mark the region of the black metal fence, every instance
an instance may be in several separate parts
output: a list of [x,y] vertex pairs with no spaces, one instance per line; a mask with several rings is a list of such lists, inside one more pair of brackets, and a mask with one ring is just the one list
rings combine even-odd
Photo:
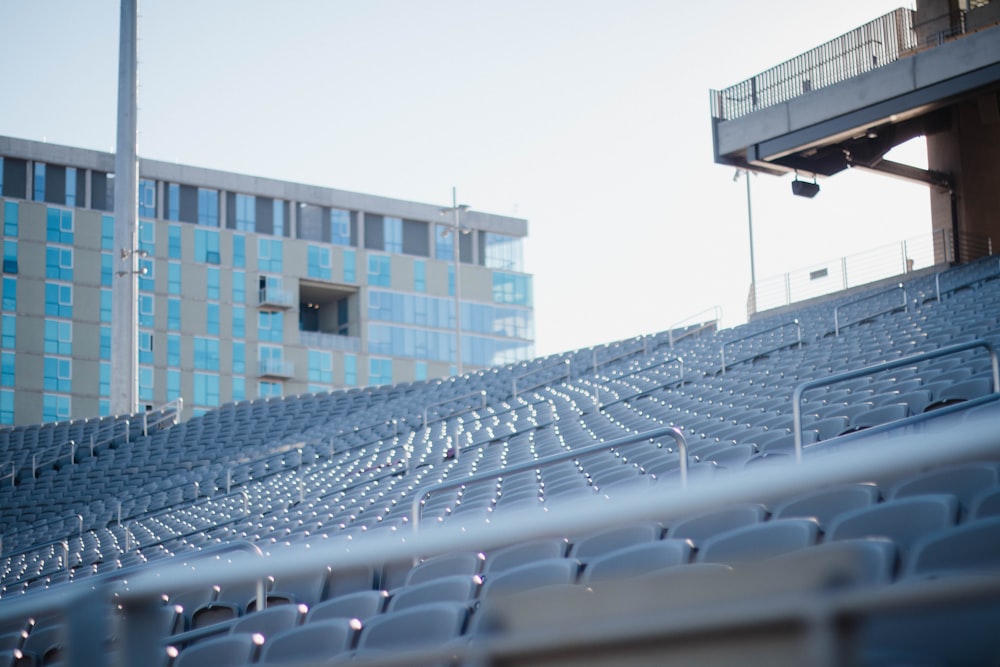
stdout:
[[720,91],[711,91],[712,117],[722,120],[730,120],[789,100],[814,90],[838,83],[893,62],[917,49],[918,42],[914,28],[914,11],[900,8],[740,83]]

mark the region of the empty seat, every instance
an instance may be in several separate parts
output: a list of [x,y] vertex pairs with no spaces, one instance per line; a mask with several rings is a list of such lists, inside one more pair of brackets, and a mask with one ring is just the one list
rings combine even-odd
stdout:
[[484,554],[476,552],[460,552],[440,555],[426,560],[412,567],[407,573],[405,583],[410,585],[425,582],[439,577],[460,574],[474,575],[481,571],[485,558]]
[[697,556],[698,562],[714,562],[731,564],[745,561],[758,560],[786,553],[815,544],[821,534],[819,523],[815,518],[790,518],[775,520],[734,529],[707,539],[700,545]]
[[827,542],[779,555],[771,559],[771,563],[779,570],[785,567],[793,568],[797,562],[808,562],[813,565],[827,568],[824,574],[825,578],[820,587],[824,590],[831,590],[854,587],[869,587],[891,583],[895,579],[898,555],[895,544],[892,540],[885,538],[860,538]]
[[897,498],[930,493],[948,493],[956,496],[962,504],[963,510],[968,510],[977,496],[987,489],[996,486],[1000,481],[996,463],[974,463],[957,466],[951,466],[925,472],[907,478],[897,483],[890,494],[892,498]]
[[337,618],[356,619],[363,621],[382,612],[388,600],[388,592],[371,590],[348,594],[327,600],[318,604],[309,610],[306,621],[310,623]]
[[437,646],[454,639],[463,633],[468,617],[468,606],[458,603],[441,602],[419,606],[396,612],[383,614],[372,619],[363,627],[358,643],[358,652],[361,656],[367,650],[398,650]]
[[768,514],[766,508],[762,505],[742,505],[710,511],[681,520],[667,527],[667,537],[681,539],[690,539],[697,545],[702,541],[717,534],[736,528],[757,523],[764,520]]
[[182,650],[173,663],[173,667],[241,667],[252,661],[259,645],[263,642],[263,638],[258,635],[239,634],[207,639]]
[[589,562],[581,576],[581,583],[587,583],[639,576],[667,568],[689,563],[695,546],[689,539],[667,539],[633,545],[606,554]]
[[319,663],[347,652],[352,648],[362,625],[357,619],[338,618],[312,622],[299,627],[295,627],[267,638],[261,652],[260,663],[268,665],[285,665],[299,663]]
[[859,483],[821,489],[793,497],[778,505],[774,511],[774,518],[813,517],[817,518],[822,526],[828,526],[833,518],[846,512],[868,506],[878,502],[880,496],[879,487],[870,483]]
[[305,606],[284,604],[274,607],[252,612],[241,618],[230,626],[230,634],[249,634],[258,633],[267,638],[297,625],[302,621],[307,610]]
[[387,612],[401,610],[420,605],[436,602],[459,602],[469,604],[474,600],[482,583],[482,579],[477,575],[452,575],[454,576],[436,578],[429,581],[399,588],[391,592]]
[[970,521],[960,526],[949,527],[928,535],[913,547],[913,553],[906,571],[907,576],[920,575],[938,575],[956,572],[997,571],[1000,567],[1000,517]]
[[552,558],[530,563],[494,574],[485,575],[485,582],[482,588],[481,597],[485,598],[491,595],[504,595],[542,586],[575,583],[580,572],[582,565],[579,560],[570,558]]
[[662,536],[663,528],[660,524],[647,522],[614,527],[584,536],[573,541],[568,555],[586,562],[593,558],[634,545],[657,540]]
[[959,502],[955,496],[947,494],[930,494],[902,498],[844,513],[833,520],[827,532],[827,538],[833,540],[867,537],[887,537],[895,541],[905,561],[911,547],[924,536],[955,524],[958,520]]
[[487,554],[483,569],[483,573],[497,573],[537,561],[554,558],[560,558],[565,555],[568,545],[566,539],[552,538],[524,542],[506,547]]

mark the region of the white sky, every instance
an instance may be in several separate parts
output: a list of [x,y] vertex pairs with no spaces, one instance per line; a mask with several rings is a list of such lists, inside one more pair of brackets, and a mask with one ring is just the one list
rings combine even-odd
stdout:
[[[714,305],[722,306],[726,326],[743,322],[750,272],[744,183],[733,183],[733,170],[713,163],[708,90],[727,87],[907,3],[902,0],[775,1],[563,0],[146,0],[139,2],[139,152],[143,157],[450,206],[451,190],[476,210],[528,218],[527,270],[535,275],[536,352],[540,355],[653,332]],[[118,0],[0,0],[0,79],[6,92],[0,110],[0,135],[113,151],[115,142]],[[788,178],[759,176],[752,181],[757,279],[930,232],[926,188],[856,171],[821,181],[822,192],[813,200],[792,197]],[[924,161],[920,141],[913,147],[895,160]]]

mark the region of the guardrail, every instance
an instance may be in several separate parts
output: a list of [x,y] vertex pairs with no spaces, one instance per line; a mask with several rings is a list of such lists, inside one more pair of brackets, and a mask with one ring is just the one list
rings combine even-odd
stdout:
[[168,422],[172,425],[178,423],[181,414],[183,410],[183,397],[178,398],[162,405],[152,411],[152,414],[160,414],[149,422],[149,413],[142,413],[142,428],[144,436],[148,436],[148,432],[149,428],[161,427],[161,425]]
[[839,337],[839,332],[841,328],[840,317],[840,312],[843,308],[867,301],[873,300],[891,293],[900,290],[902,294],[902,302],[878,311],[865,313],[862,317],[853,321],[845,323],[844,327],[864,321],[876,316],[897,311],[901,308],[905,311],[908,306],[908,298],[907,291],[903,283],[899,283],[896,287],[885,290],[872,294],[867,295],[854,300],[839,304],[834,309],[834,330],[835,336]]
[[[527,372],[512,379],[512,396],[515,401],[518,397],[519,390],[518,381],[538,373],[563,365],[566,367],[566,380],[571,379],[572,375],[572,368],[571,359],[561,359],[532,370]],[[548,384],[555,378],[550,379],[527,387],[521,387],[519,391],[529,391]]]
[[454,481],[446,481],[426,488],[415,494],[411,508],[411,520],[415,532],[419,530],[420,515],[423,500],[433,492],[456,488],[481,481],[492,480],[498,477],[541,467],[553,463],[574,459],[587,454],[604,451],[641,442],[667,437],[672,437],[678,445],[678,452],[680,459],[680,477],[682,487],[686,487],[688,475],[687,444],[682,432],[674,427],[660,427],[648,431],[556,454],[530,461],[465,477]]
[[[976,263],[958,266],[935,274],[935,289],[936,299],[940,302],[943,294],[956,291],[962,288],[993,277],[1000,275],[1000,261],[994,258],[983,260],[983,266],[987,266],[987,272],[981,274],[976,271]],[[941,277],[951,275],[960,276],[959,282],[948,285],[942,290],[941,283]],[[993,265],[993,271],[988,271],[989,265]],[[992,247],[990,253],[992,256]]]
[[935,358],[963,352],[971,349],[982,348],[987,350],[991,358],[992,384],[994,395],[1000,391],[1000,360],[996,351],[992,344],[984,340],[976,340],[905,357],[855,370],[832,375],[804,382],[796,387],[793,393],[793,424],[795,459],[801,463],[803,450],[802,433],[802,412],[801,407],[802,397],[805,391],[880,372],[910,365]]
[[[684,358],[679,357],[672,357],[656,363],[636,369],[627,374],[616,377],[615,379],[621,379],[643,373],[652,369],[667,365],[673,363],[678,363],[680,367],[680,376],[678,380],[678,384],[683,384],[686,378],[685,371]],[[668,384],[658,386],[637,392],[628,396],[620,397],[612,401],[602,404],[599,400],[599,385],[595,385],[595,404],[598,409],[603,409],[610,406],[643,397],[670,385]]]
[[[75,440],[71,439],[60,444],[51,446],[36,452],[32,456],[32,477],[37,478],[38,469],[43,466],[52,464],[65,458],[69,459],[71,463],[74,461],[76,452],[76,444]],[[40,457],[44,457],[49,452],[61,450],[68,446],[68,453],[62,453],[52,458],[39,460]]]
[[425,428],[429,423],[429,411],[430,409],[451,403],[461,401],[465,399],[479,397],[482,405],[478,408],[472,407],[463,409],[455,413],[450,414],[446,416],[439,416],[435,421],[442,421],[475,409],[485,409],[487,406],[487,392],[483,390],[429,404],[423,408],[423,420],[422,424]]
[[[773,327],[722,343],[720,348],[721,364],[721,372],[723,375],[728,367],[757,357],[761,355],[780,350],[797,345],[801,348],[802,342],[802,333],[801,326],[798,319],[793,320]],[[727,364],[725,352],[727,346],[742,342],[748,340],[789,327],[790,326],[795,326],[797,331],[797,340],[793,343],[779,345],[773,348],[757,351],[752,356],[732,361]]]
[[[674,344],[685,338],[693,336],[713,327],[717,327],[722,318],[722,310],[721,306],[716,305],[670,324],[668,328],[668,337],[669,345],[672,349]],[[711,312],[715,316],[714,320],[710,320],[705,322],[698,322],[699,326],[694,327],[686,330],[678,336],[674,337],[674,331],[677,327],[686,323],[694,321]]]

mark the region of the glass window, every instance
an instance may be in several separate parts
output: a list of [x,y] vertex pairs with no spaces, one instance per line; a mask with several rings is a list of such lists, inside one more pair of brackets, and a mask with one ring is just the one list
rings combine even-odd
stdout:
[[245,338],[246,333],[245,328],[245,308],[242,306],[232,306],[232,336],[235,338]]
[[111,356],[111,326],[101,326],[100,331],[100,358],[103,360],[110,360]]
[[16,349],[16,317],[12,314],[4,314],[0,319],[0,346],[6,349]]
[[140,291],[151,292],[155,292],[154,262],[152,257],[140,257],[138,260],[139,271],[138,280],[138,286]]
[[232,271],[232,277],[233,303],[242,304],[246,302],[246,277],[244,271]]
[[307,251],[308,255],[307,260],[308,260],[307,273],[308,277],[329,280],[331,279],[331,265],[330,248],[310,244]]
[[110,390],[111,366],[110,362],[101,362],[99,365],[99,396],[106,397],[110,396]]
[[219,405],[219,376],[215,374],[197,373],[193,373],[194,395],[194,401],[195,405],[205,407],[214,407]]
[[245,236],[237,234],[233,236],[233,266],[236,268],[245,268]]
[[48,422],[65,421],[70,419],[71,413],[71,396],[46,394],[43,394],[43,421]]
[[245,359],[245,343],[238,341],[232,342],[232,372],[235,373],[242,374],[246,372]]
[[283,266],[282,257],[283,245],[282,240],[262,237],[258,239],[258,270],[279,274],[283,272]]
[[114,249],[114,221],[113,216],[107,215],[102,215],[101,224],[101,249],[103,250],[110,251]]
[[100,321],[103,323],[110,323],[112,316],[112,289],[102,289],[100,296]]
[[357,386],[358,382],[357,377],[357,360],[356,355],[350,354],[344,354],[344,382],[346,386]]
[[45,287],[45,314],[56,317],[68,319],[72,319],[73,315],[73,286],[71,285],[46,282]]
[[344,270],[344,281],[350,283],[356,282],[356,271],[355,267],[356,261],[356,254],[354,250],[346,250],[343,252]]
[[450,261],[454,261],[454,235],[449,225],[436,225],[435,242],[435,259]]
[[145,366],[140,366],[138,370],[139,394],[139,399],[142,401],[152,402],[154,399],[154,377],[153,368]]
[[4,352],[0,354],[0,386],[9,387],[15,387],[15,356],[14,352]]
[[166,375],[167,383],[167,401],[173,401],[180,397],[181,393],[181,375],[179,370],[173,369],[168,369]]
[[426,292],[426,262],[422,260],[414,260],[414,290],[418,292]]
[[280,397],[282,394],[282,385],[280,382],[260,381],[258,387],[259,393],[259,397],[263,398],[270,397]]
[[281,200],[272,200],[272,216],[273,234],[276,236],[285,236],[285,203]]
[[180,262],[168,262],[168,294],[178,295],[182,294],[182,266]]
[[181,259],[182,255],[182,231],[180,226],[176,225],[168,225],[168,257],[171,259]]
[[392,360],[388,359],[371,357],[369,360],[369,385],[381,385],[392,384]]
[[45,320],[44,331],[44,350],[46,354],[51,354],[68,356],[72,356],[72,323],[67,321],[53,320]]
[[423,381],[427,380],[428,374],[428,363],[419,361],[415,363],[415,377],[414,375],[416,381]]
[[214,338],[194,337],[194,368],[200,370],[208,370],[219,371],[219,340]]
[[16,237],[19,233],[19,205],[15,202],[5,202],[4,207],[4,235],[10,237]]
[[402,220],[399,218],[386,216],[384,219],[384,251],[391,253],[402,253],[403,247],[403,241]]
[[73,282],[73,252],[72,248],[50,247],[46,247],[46,277],[51,279],[69,282]]
[[218,303],[208,303],[206,306],[206,333],[213,335],[219,335],[220,327],[220,308]]
[[101,285],[105,287],[112,287],[114,274],[114,263],[112,253],[105,252],[101,254]]
[[4,276],[2,280],[2,310],[12,312],[16,312],[17,308],[17,281],[16,277],[8,277]]
[[181,363],[181,340],[179,334],[167,334],[167,366],[174,367],[180,367]]
[[18,274],[18,241],[10,239],[5,239],[3,245],[3,273],[10,274]]
[[220,273],[218,268],[210,267],[207,269],[206,280],[206,298],[212,300],[219,300],[220,296]]
[[139,363],[144,364],[153,364],[153,333],[149,331],[139,331],[138,336],[138,351]]
[[220,265],[219,238],[219,232],[214,230],[200,229],[195,229],[195,261],[206,263]]
[[493,300],[497,303],[525,306],[532,306],[532,298],[531,277],[527,275],[505,273],[497,271],[493,275]]
[[336,245],[351,246],[351,216],[349,211],[340,209],[330,209],[330,242]]
[[9,424],[13,424],[14,420],[14,390],[2,390],[0,393],[0,423]]
[[140,294],[138,300],[139,307],[138,310],[138,322],[140,326],[150,328],[155,327],[154,318],[154,299],[152,295],[144,294]]
[[140,217],[152,218],[156,218],[156,182],[148,179],[140,179],[138,186],[138,212]]
[[33,190],[33,201],[44,201],[45,197],[46,173],[46,164],[37,161],[34,165]]
[[217,190],[204,188],[198,188],[198,224],[203,226],[214,227],[219,227],[219,195]]
[[483,244],[484,262],[486,267],[513,271],[523,271],[523,254],[521,238],[488,232],[482,235]]
[[72,359],[46,356],[44,359],[43,365],[44,371],[43,386],[46,391],[53,391],[67,393],[71,392],[72,374]]
[[139,249],[145,251],[151,258],[155,253],[155,223],[148,220],[139,220],[138,243]]
[[240,231],[251,232],[256,232],[256,197],[249,195],[236,193],[235,198],[235,219],[236,229]]
[[171,331],[181,331],[181,300],[178,298],[167,298],[167,329]]
[[370,286],[390,287],[391,283],[391,271],[390,258],[385,255],[381,255],[369,254],[368,261],[368,282]]
[[240,401],[245,400],[246,396],[245,381],[245,377],[234,376],[232,379],[232,401]]
[[333,383],[332,353],[328,351],[314,350],[310,350],[308,357],[309,362],[308,379],[310,383],[331,384]]
[[71,210],[59,209],[50,207],[47,209],[46,238],[48,242],[66,245],[73,245],[74,241],[74,234],[73,215]]
[[77,207],[77,169],[73,167],[66,167],[65,172],[65,205],[72,207]]
[[173,183],[169,183],[167,186],[167,219],[173,221],[180,221],[180,185]]
[[270,342],[283,342],[283,312],[261,311],[258,314],[258,340]]

